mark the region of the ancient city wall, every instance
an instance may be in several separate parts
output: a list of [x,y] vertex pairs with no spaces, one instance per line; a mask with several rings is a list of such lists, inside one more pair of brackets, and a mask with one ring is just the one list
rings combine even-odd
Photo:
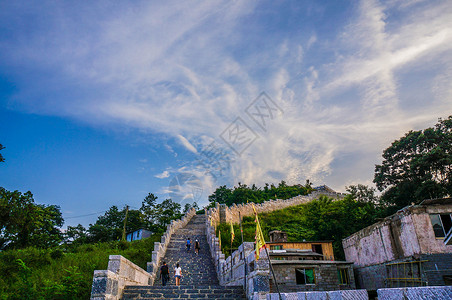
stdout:
[[154,283],[160,262],[161,259],[165,256],[168,244],[169,244],[172,234],[177,230],[186,226],[193,216],[196,215],[196,209],[192,208],[179,220],[173,220],[167,227],[166,231],[161,238],[161,242],[154,242],[154,249],[152,252],[152,261],[147,263],[147,270],[150,274],[152,279],[150,285]]
[[234,251],[231,256],[226,259],[220,248],[219,239],[215,234],[215,229],[207,217],[206,222],[206,235],[212,257],[220,285],[225,286],[243,286],[249,300],[256,296],[265,299],[265,295],[270,292],[269,276],[270,278],[269,265],[263,250],[261,253],[261,259],[255,260],[254,242],[246,242],[239,246],[238,250]]
[[96,270],[94,271],[91,295],[91,300],[120,300],[123,290],[126,285],[153,285],[161,258],[165,256],[168,244],[172,235],[176,230],[185,226],[196,213],[195,209],[191,209],[179,220],[173,220],[167,227],[166,231],[161,238],[161,242],[155,242],[152,254],[152,262],[148,262],[146,271],[134,264],[130,261],[119,255],[110,255],[107,270]]
[[[253,206],[252,202],[245,204],[234,204],[229,207],[217,204],[216,208],[212,208],[207,211],[207,218],[212,220],[213,224],[217,224],[226,222],[239,223],[240,221],[240,217],[254,215]],[[259,204],[254,203],[257,213],[266,213],[305,203],[317,198],[321,195],[325,195],[330,197],[341,198],[342,194],[336,194],[315,191],[308,195],[301,195],[285,200],[280,199],[274,200],[269,200]]]
[[[268,261],[267,262],[265,251],[261,251],[259,260],[255,260],[254,242],[246,242],[239,246],[239,249],[235,251],[226,259],[219,246],[219,239],[215,233],[215,225],[226,222],[239,223],[240,217],[247,216],[253,216],[254,212],[252,203],[245,204],[233,205],[229,207],[217,204],[217,206],[206,211],[206,234],[213,260],[215,265],[218,278],[221,285],[242,285],[246,292],[248,299],[254,299],[257,297],[264,300],[270,289],[270,273]],[[266,201],[260,204],[254,204],[255,208],[258,213],[265,213],[305,203],[317,198],[321,195],[326,195],[330,197],[340,198],[344,195],[322,192],[314,192],[305,196],[298,196],[285,200],[272,200]]]

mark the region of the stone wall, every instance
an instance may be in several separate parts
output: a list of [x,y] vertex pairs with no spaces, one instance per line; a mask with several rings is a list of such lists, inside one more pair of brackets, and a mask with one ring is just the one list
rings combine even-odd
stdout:
[[[270,271],[268,262],[265,251],[261,250],[260,259],[256,261],[255,258],[254,243],[250,242],[246,242],[239,247],[231,256],[226,259],[219,246],[219,240],[215,233],[215,226],[223,222],[240,223],[240,217],[249,216],[254,216],[253,204],[249,203],[247,204],[235,204],[230,207],[217,204],[217,206],[206,211],[206,233],[211,253],[216,269],[218,278],[221,285],[242,285],[245,289],[248,299],[253,299],[257,296],[264,300],[270,289]],[[306,196],[298,196],[285,200],[278,199],[266,201],[260,204],[254,204],[255,208],[258,213],[265,213],[305,203],[317,198],[321,195],[325,195],[325,192],[318,192],[316,191]],[[326,193],[327,196],[338,199],[343,198],[344,194],[332,193]]]
[[184,227],[196,213],[195,209],[192,209],[183,216],[181,220],[173,220],[167,227],[166,231],[161,238],[161,242],[155,242],[152,254],[152,262],[147,262],[147,272],[123,257],[119,255],[110,255],[109,259],[108,270],[95,270],[94,272],[91,296],[91,300],[119,300],[122,295],[123,290],[126,285],[153,285],[161,258],[165,256],[166,250],[172,234],[178,229]]
[[[304,261],[276,261],[272,264],[276,279],[277,280],[280,292],[318,291],[346,290],[351,289],[355,289],[355,282],[351,263],[344,262],[322,261],[316,261],[306,260]],[[306,285],[297,284],[296,277],[296,269],[300,269],[303,268],[314,269],[315,284],[304,284]],[[338,276],[338,268],[342,268],[347,270],[349,279],[349,284],[340,284]],[[273,286],[273,278],[270,278],[271,292],[276,292],[276,287]]]
[[141,268],[125,258],[119,255],[110,255],[109,257],[108,270],[98,270],[94,271],[93,281],[91,295],[91,300],[119,300],[122,295],[123,290],[126,285],[146,285],[150,284],[151,278],[150,274]]
[[[230,207],[217,205],[217,207],[208,211],[208,216],[213,218],[213,219],[217,224],[220,223],[220,213],[222,218],[227,221],[225,222],[240,223],[240,216],[250,216],[254,215],[253,206],[252,202],[245,204],[234,204]],[[321,195],[324,195],[325,193],[315,191],[308,195],[304,196],[300,195],[286,200],[279,199],[275,200],[269,200],[259,204],[254,203],[255,208],[258,213],[265,213],[274,211],[293,206],[299,205],[310,201],[317,198]],[[341,198],[340,194],[335,194],[336,198]],[[335,195],[326,195],[330,197]]]
[[422,287],[400,288],[396,288],[380,289],[377,291],[379,300],[410,300],[425,299],[446,300],[452,299],[452,286],[440,286],[442,287],[434,286],[429,286],[427,287]]
[[[366,290],[339,290],[337,291],[318,291],[308,292],[286,293],[281,293],[282,300],[369,300],[368,294]],[[280,300],[278,293],[271,293],[266,296],[266,300]],[[260,299],[256,297],[255,300]]]
[[[246,292],[248,299],[252,299],[255,293],[260,294],[262,299],[265,299],[265,295],[270,291],[269,280],[269,266],[265,251],[261,251],[261,258],[256,261],[255,258],[254,242],[246,242],[239,246],[238,250],[234,251],[231,256],[226,259],[219,246],[219,239],[215,234],[215,228],[211,224],[208,217],[206,219],[206,235],[213,261],[216,269],[218,279],[221,286],[243,286]],[[218,218],[219,217],[218,210],[216,210]]]
[[[436,286],[443,285],[451,285],[452,273],[452,253],[445,253],[441,254],[421,255],[420,260],[427,260],[423,264],[423,268],[428,285]],[[449,281],[444,280],[445,276],[449,277]]]
[[154,242],[154,249],[152,252],[152,261],[147,263],[147,270],[151,276],[151,281],[150,285],[153,285],[155,280],[160,262],[161,259],[165,256],[168,244],[169,244],[172,234],[177,230],[187,225],[187,224],[196,213],[196,210],[192,208],[179,220],[173,220],[167,227],[166,231],[161,238],[161,242]]
[[443,205],[427,206],[417,205],[405,208],[379,222],[361,230],[346,238],[342,242],[347,261],[353,261],[355,265],[361,267],[379,264],[413,256],[418,256],[422,254],[429,254],[452,253],[452,246],[444,245],[443,240],[435,238],[433,227],[431,223],[429,214],[438,213],[452,213],[452,205]]

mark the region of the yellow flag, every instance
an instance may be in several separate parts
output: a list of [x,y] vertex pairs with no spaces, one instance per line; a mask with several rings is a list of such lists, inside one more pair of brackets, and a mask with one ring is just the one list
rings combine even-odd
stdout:
[[219,248],[221,252],[221,232],[219,229]]
[[213,219],[214,218],[210,217],[210,224],[212,228],[213,226]]
[[233,225],[231,220],[230,224],[231,228],[231,244],[233,240],[234,240],[235,236]]
[[259,259],[260,253],[261,248],[265,246],[265,242],[264,238],[260,225],[258,218],[258,215],[254,206],[254,204],[252,204],[255,215],[256,229],[255,244],[256,242],[256,250],[255,248],[256,259]]

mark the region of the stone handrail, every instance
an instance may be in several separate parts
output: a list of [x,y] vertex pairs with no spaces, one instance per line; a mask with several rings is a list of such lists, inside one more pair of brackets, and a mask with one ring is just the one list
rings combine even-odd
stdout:
[[253,295],[259,295],[262,297],[269,292],[269,265],[264,251],[261,252],[261,259],[255,260],[254,242],[245,242],[239,246],[238,250],[234,251],[231,256],[226,259],[219,246],[219,238],[216,237],[215,228],[210,223],[208,217],[206,220],[206,235],[220,285],[225,286],[243,286],[246,292],[248,299],[252,299]]
[[150,285],[153,285],[157,275],[158,267],[162,258],[165,256],[167,248],[171,238],[172,234],[177,230],[185,226],[192,218],[196,213],[196,209],[192,208],[179,220],[173,220],[167,227],[166,231],[161,238],[161,242],[154,242],[154,249],[152,252],[152,261],[147,263],[147,270],[151,277],[151,281]]
[[91,300],[119,300],[122,295],[124,287],[128,285],[153,285],[155,280],[160,260],[165,256],[168,244],[173,233],[187,224],[196,213],[195,209],[191,208],[180,220],[173,220],[167,227],[166,231],[161,238],[161,242],[155,242],[152,254],[152,262],[148,262],[146,271],[120,255],[109,255],[108,270],[95,270],[94,272],[91,296]]
[[91,300],[119,300],[126,285],[147,285],[150,283],[151,277],[149,273],[120,255],[110,255],[109,257],[108,270],[95,270],[94,272],[91,296]]

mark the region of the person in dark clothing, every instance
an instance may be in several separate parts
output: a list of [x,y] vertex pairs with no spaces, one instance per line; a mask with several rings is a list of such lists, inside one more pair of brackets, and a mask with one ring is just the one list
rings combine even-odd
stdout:
[[169,279],[169,269],[166,263],[167,262],[163,262],[163,264],[160,270],[160,276],[162,281],[162,285],[165,286]]
[[197,256],[199,253],[200,247],[199,242],[196,238],[195,244],[194,248],[195,246],[195,252]]

